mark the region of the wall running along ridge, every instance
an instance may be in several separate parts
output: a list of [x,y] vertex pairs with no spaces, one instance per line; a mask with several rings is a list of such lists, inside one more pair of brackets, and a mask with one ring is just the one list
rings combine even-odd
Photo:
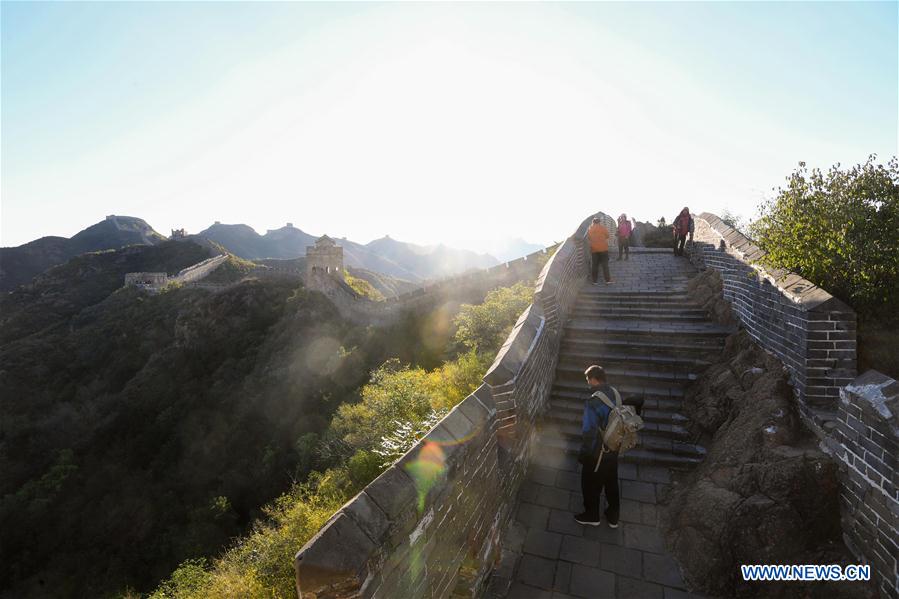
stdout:
[[323,293],[334,303],[343,317],[354,322],[382,326],[396,322],[403,313],[410,310],[432,309],[442,302],[452,301],[473,302],[480,301],[488,291],[498,287],[511,285],[524,280],[531,280],[540,274],[540,258],[547,254],[549,250],[542,250],[512,261],[489,268],[447,278],[383,301],[374,301],[359,295],[343,280],[330,275],[322,270],[310,270],[304,279],[307,287]]
[[821,446],[837,460],[841,474],[840,507],[844,541],[860,562],[870,564],[882,596],[899,599],[899,462],[899,383],[873,369],[856,378],[856,315],[850,307],[795,273],[757,265],[765,252],[713,214],[703,213],[695,217],[695,231],[691,259],[699,268],[714,268],[722,275],[723,293],[742,325],[763,348],[777,356],[789,371],[803,420],[821,441]]
[[186,285],[196,283],[207,276],[227,260],[227,254],[220,254],[185,268],[173,277],[168,277],[167,273],[160,272],[138,273],[125,273],[124,286],[136,286],[149,291],[155,292],[172,283]]
[[819,287],[792,272],[760,266],[757,262],[766,255],[754,243],[713,214],[703,213],[694,217],[695,225],[694,243],[690,254],[692,262],[701,268],[714,268],[722,275],[724,298],[730,301],[735,314],[752,337],[782,361],[791,374],[791,381],[798,395],[803,416],[819,428],[823,423],[820,412],[835,412],[841,387],[852,382],[856,375],[856,314],[851,308]]
[[421,597],[476,596],[481,593],[499,553],[502,533],[512,515],[517,492],[526,471],[536,419],[546,408],[557,360],[561,328],[587,275],[583,237],[589,222],[587,218],[571,238],[565,240],[539,274],[534,301],[522,314],[478,389],[459,404],[413,448],[337,512],[296,555],[295,564],[298,592],[302,598],[379,597]]

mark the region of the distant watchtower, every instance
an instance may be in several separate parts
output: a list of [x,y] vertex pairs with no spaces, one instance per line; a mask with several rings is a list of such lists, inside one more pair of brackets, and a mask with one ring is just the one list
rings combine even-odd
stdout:
[[187,235],[186,229],[183,228],[179,229],[171,229],[171,240],[182,239],[186,239]]
[[337,245],[335,241],[326,235],[317,239],[314,246],[307,246],[306,251],[306,262],[307,280],[310,280],[312,271],[323,271],[336,277],[342,279],[344,278],[343,257],[343,247]]

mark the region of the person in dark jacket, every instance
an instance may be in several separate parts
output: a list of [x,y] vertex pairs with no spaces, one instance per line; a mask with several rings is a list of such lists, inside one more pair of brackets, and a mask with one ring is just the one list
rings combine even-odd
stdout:
[[600,522],[600,499],[604,491],[608,507],[605,514],[608,525],[612,528],[617,528],[619,516],[618,453],[605,450],[603,454],[597,470],[596,466],[602,444],[601,432],[607,425],[611,409],[593,394],[599,390],[614,402],[614,390],[607,382],[605,371],[601,366],[592,365],[585,372],[590,395],[585,401],[582,428],[582,443],[578,460],[582,463],[581,485],[585,512],[575,515],[575,521],[585,525],[598,526]]

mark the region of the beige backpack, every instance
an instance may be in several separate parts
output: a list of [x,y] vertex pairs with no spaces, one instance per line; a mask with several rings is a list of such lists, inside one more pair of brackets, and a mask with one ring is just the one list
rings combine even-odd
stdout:
[[616,451],[621,454],[635,447],[638,442],[637,432],[643,428],[644,424],[642,418],[638,416],[634,407],[622,404],[621,396],[617,389],[612,388],[615,398],[615,404],[603,393],[597,390],[593,395],[611,409],[606,428],[600,431],[602,436],[602,448],[594,470],[597,471],[605,451]]

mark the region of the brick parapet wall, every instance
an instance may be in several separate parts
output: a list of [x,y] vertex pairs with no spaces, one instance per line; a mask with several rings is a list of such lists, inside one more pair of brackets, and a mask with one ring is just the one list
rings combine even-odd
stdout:
[[228,259],[228,254],[220,254],[183,269],[174,277],[169,280],[183,284],[187,284],[196,281],[198,281],[207,276]]
[[899,382],[883,374],[872,370],[858,377],[841,391],[837,414],[837,425],[831,437],[825,440],[825,445],[840,465],[842,484],[840,496],[842,526],[847,547],[863,562],[870,564],[882,597],[899,598],[899,498],[899,390]]
[[691,259],[699,268],[715,268],[722,276],[725,298],[731,302],[735,314],[752,337],[782,361],[791,374],[791,381],[800,399],[800,409],[808,421],[818,427],[822,422],[819,411],[836,411],[840,387],[851,382],[856,374],[856,315],[852,309],[819,287],[791,272],[763,267],[758,262],[765,255],[753,242],[711,213],[694,216],[695,228]]
[[501,535],[513,512],[516,495],[526,472],[536,419],[546,407],[554,375],[562,326],[586,274],[581,228],[552,255],[538,276],[534,302],[523,312],[484,378],[484,383],[437,424],[421,441],[347,504],[296,554],[295,566],[300,597],[332,598],[347,597],[419,597],[478,596],[499,554]]

